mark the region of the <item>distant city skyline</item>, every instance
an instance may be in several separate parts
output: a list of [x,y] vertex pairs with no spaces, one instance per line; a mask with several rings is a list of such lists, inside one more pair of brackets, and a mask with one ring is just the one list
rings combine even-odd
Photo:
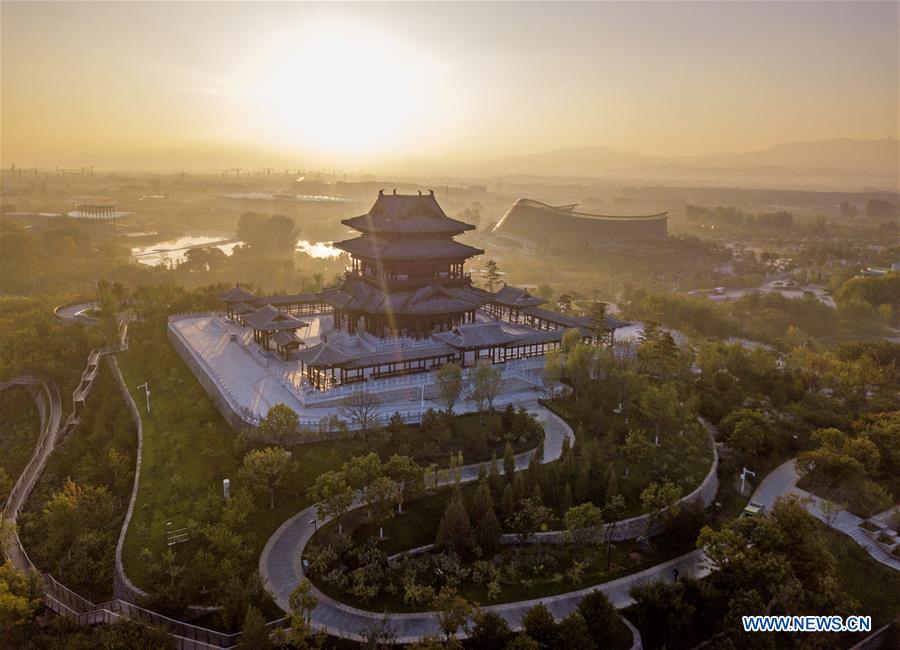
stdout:
[[436,168],[569,147],[599,145],[661,158],[759,150],[782,143],[836,138],[877,139],[899,136],[900,5],[896,3],[547,3],[511,4],[70,3],[2,2],[2,124],[2,164],[87,164],[149,168],[212,168],[234,164],[333,165],[343,169],[405,167],[424,160]]

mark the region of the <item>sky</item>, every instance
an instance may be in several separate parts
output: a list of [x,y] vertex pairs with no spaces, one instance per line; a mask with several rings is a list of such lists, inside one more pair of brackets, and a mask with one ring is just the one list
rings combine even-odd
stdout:
[[656,156],[687,156],[760,149],[786,142],[836,138],[879,138],[900,136],[900,3],[833,2],[459,3],[338,4],[174,2],[4,2],[0,3],[0,152],[3,165],[86,164],[151,168],[214,168],[247,165],[369,167],[406,161],[477,161],[572,146],[599,145]]

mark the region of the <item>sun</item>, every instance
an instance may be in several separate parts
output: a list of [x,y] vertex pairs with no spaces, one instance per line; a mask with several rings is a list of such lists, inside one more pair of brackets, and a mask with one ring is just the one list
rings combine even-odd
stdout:
[[240,84],[250,122],[271,144],[320,154],[364,156],[404,141],[424,136],[440,120],[441,108],[440,66],[426,56],[387,36],[357,25],[345,23],[319,23],[287,34],[257,52],[243,74]]

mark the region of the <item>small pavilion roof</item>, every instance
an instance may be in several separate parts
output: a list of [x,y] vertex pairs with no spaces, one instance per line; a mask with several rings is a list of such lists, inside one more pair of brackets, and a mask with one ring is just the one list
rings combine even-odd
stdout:
[[448,235],[455,235],[476,228],[472,225],[449,217],[443,212],[432,191],[428,194],[409,195],[385,194],[381,191],[374,205],[367,214],[341,221],[343,224],[364,233],[392,233],[396,234],[413,233],[428,233]]
[[323,342],[313,346],[295,352],[293,356],[303,362],[305,365],[315,367],[338,367],[343,366],[355,360],[357,358],[347,354],[340,350],[329,342]]
[[459,326],[450,331],[432,334],[432,338],[458,349],[468,350],[504,346],[517,341],[522,335],[511,334],[505,330],[500,322],[487,322]]
[[[574,317],[556,312],[537,306],[533,306],[522,309],[522,313],[533,317],[555,323],[563,327],[570,328],[577,328],[589,330],[593,327],[593,321],[591,316]],[[628,326],[628,322],[613,318],[607,315],[606,319],[607,329],[613,329]]]
[[294,344],[299,345],[303,345],[303,341],[291,330],[280,330],[271,335],[271,340],[276,343],[277,346],[282,347]]
[[247,304],[243,302],[240,302],[233,305],[233,312],[237,315],[242,315],[250,313],[256,311],[257,307],[252,307]]
[[449,239],[433,239],[395,240],[379,238],[367,234],[356,238],[337,242],[333,246],[354,256],[371,259],[390,260],[408,260],[428,258],[435,259],[463,259],[483,254],[483,250]]
[[257,311],[244,316],[243,321],[255,330],[264,331],[293,330],[309,325],[282,311],[271,305],[267,304]]
[[406,349],[402,349],[361,356],[348,363],[345,367],[350,368],[363,368],[392,363],[396,363],[449,356],[455,354],[455,350],[450,346],[435,342],[434,345]]
[[494,294],[492,302],[506,306],[518,308],[522,308],[544,304],[546,300],[528,293],[526,290],[510,286],[506,285]]
[[258,297],[253,293],[245,289],[239,285],[236,286],[218,294],[218,299],[223,302],[230,303],[241,303],[239,302],[249,303],[255,301]]
[[274,306],[294,304],[313,304],[322,302],[317,294],[306,294],[300,293],[298,294],[282,294],[262,297],[258,300]]

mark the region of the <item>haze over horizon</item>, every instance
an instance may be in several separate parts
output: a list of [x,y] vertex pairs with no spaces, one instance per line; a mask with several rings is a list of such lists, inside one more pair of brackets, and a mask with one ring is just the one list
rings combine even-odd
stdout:
[[885,151],[888,158],[900,134],[900,84],[895,71],[900,52],[900,6],[896,3],[718,3],[482,4],[80,3],[2,3],[2,163],[29,166],[90,164],[106,168],[191,169],[260,165],[439,171],[490,167],[490,163],[575,147],[609,148],[615,153],[640,152],[636,158],[704,166],[731,153],[758,152],[787,143],[894,138]]

